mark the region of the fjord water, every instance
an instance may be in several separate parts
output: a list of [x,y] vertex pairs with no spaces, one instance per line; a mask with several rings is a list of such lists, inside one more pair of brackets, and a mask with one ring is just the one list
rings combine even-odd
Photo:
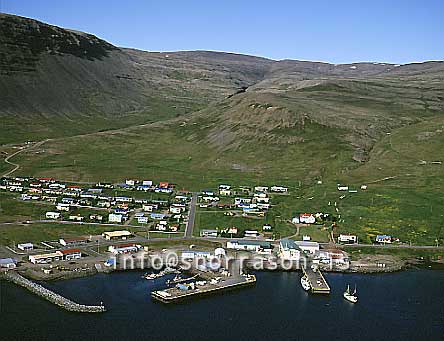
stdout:
[[[257,273],[258,281],[256,287],[231,292],[175,305],[165,305],[152,301],[149,295],[150,289],[163,287],[164,279],[152,282],[141,279],[141,272],[124,272],[45,284],[50,288],[81,303],[96,304],[103,301],[109,311],[104,314],[78,314],[66,312],[32,295],[25,290],[5,282],[1,283],[0,340],[31,339],[35,340],[70,339],[161,339],[202,340],[253,339],[297,339],[386,340],[444,340],[444,271],[412,270],[393,274],[375,275],[327,274],[326,277],[332,288],[332,293],[328,296],[309,295],[301,289],[298,273],[270,272]],[[355,305],[344,300],[341,295],[348,283],[358,288],[359,302]]]

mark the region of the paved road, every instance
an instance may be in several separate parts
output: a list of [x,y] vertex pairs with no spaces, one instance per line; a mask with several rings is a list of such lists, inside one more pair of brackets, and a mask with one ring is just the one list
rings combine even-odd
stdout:
[[197,192],[193,192],[193,195],[190,204],[187,226],[186,226],[184,238],[191,238],[193,235],[193,231],[195,220],[196,207],[198,194]]

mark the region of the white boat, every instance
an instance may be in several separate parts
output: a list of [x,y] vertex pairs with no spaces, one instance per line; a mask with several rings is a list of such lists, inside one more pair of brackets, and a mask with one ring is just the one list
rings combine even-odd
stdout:
[[312,288],[311,287],[310,283],[308,279],[305,275],[303,276],[302,276],[300,281],[303,289],[306,291],[308,291]]
[[350,290],[349,285],[347,285],[347,289],[346,290],[343,294],[343,297],[350,302],[355,303],[357,303],[358,299],[357,295],[356,294],[356,286],[353,294]]

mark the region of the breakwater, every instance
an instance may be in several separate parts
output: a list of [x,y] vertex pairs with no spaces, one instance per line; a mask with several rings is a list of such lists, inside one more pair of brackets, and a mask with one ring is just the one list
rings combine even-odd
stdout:
[[9,271],[2,277],[5,279],[15,284],[23,287],[36,295],[41,297],[50,302],[68,311],[74,312],[89,313],[99,313],[107,311],[103,305],[94,306],[79,304],[68,299],[22,276],[18,273],[14,271]]

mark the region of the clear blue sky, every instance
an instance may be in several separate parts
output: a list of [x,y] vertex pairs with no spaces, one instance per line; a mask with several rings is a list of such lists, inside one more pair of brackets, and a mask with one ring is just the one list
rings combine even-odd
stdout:
[[92,33],[116,45],[151,51],[208,50],[235,52],[263,56],[275,59],[292,59],[326,61],[336,63],[363,61],[374,61],[400,63],[444,59],[444,0],[366,0],[362,1],[320,0],[273,0],[266,1],[256,0],[206,0],[202,1],[170,0],[157,1],[145,0],[0,0],[0,11],[33,18],[56,25]]

